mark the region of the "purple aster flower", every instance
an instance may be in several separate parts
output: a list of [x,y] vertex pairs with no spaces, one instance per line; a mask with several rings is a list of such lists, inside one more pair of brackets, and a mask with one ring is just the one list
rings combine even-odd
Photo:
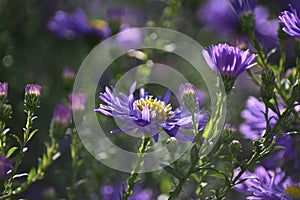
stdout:
[[[250,195],[246,199],[253,200],[291,200],[300,198],[300,184],[296,183],[289,177],[285,176],[285,173],[279,168],[273,171],[270,170],[268,171],[263,167],[260,166],[255,169],[254,173],[247,171],[239,178],[239,180],[248,179],[242,183],[235,186],[235,189],[243,193]],[[240,169],[235,170],[235,175],[239,174]]]
[[27,95],[40,96],[41,94],[41,86],[37,84],[27,84],[25,88],[25,95]]
[[[166,93],[164,100],[160,97],[155,98],[147,93],[142,87],[140,90],[140,94],[138,100],[132,95],[135,90],[136,84],[135,82],[131,87],[129,97],[121,93],[120,98],[114,95],[110,89],[106,87],[106,92],[100,94],[100,99],[104,101],[107,105],[101,104],[99,108],[94,111],[122,120],[128,124],[119,130],[111,131],[111,133],[114,133],[122,131],[131,131],[136,130],[136,134],[145,133],[149,133],[153,135],[155,141],[158,141],[159,132],[163,130],[171,137],[176,137],[179,141],[186,140],[194,141],[194,137],[186,134],[179,130],[179,128],[183,128],[192,130],[193,129],[190,112],[188,110],[179,108],[173,111],[170,103],[168,103],[171,95],[169,89]],[[203,130],[207,122],[206,119],[208,114],[203,114],[202,110],[195,113],[196,119],[199,124],[199,131]]]
[[78,10],[70,14],[63,11],[57,11],[53,18],[52,19],[48,24],[48,28],[53,32],[60,38],[71,39],[78,37],[80,37],[86,35],[93,35],[98,37],[102,39],[110,35],[110,31],[108,26],[107,23],[101,20],[93,20],[89,22],[83,10],[82,9],[78,9]]
[[240,16],[244,16],[253,13],[256,5],[257,0],[231,0],[231,4],[235,13],[240,17]]
[[[265,105],[254,97],[249,97],[246,103],[246,108],[241,114],[245,121],[240,127],[240,131],[244,136],[246,138],[253,140],[261,139],[262,135],[266,128],[266,123],[265,118],[263,112],[265,112]],[[296,170],[298,168],[300,163],[299,156],[296,149],[294,145],[293,137],[290,135],[284,135],[279,137],[277,141],[277,145],[285,147],[285,149],[277,150],[275,154],[262,163],[265,167],[272,168],[277,165],[278,161],[283,160],[284,164],[291,160],[293,162],[293,166]],[[277,114],[270,109],[269,108],[268,115],[269,123],[271,128],[273,128],[277,122],[278,118]],[[297,144],[300,144],[300,136],[295,136]],[[280,103],[278,109],[283,110],[284,108]]]
[[4,155],[0,155],[0,179],[4,179],[2,178],[6,177],[8,171],[12,168],[12,164],[10,159],[6,158],[6,156]]
[[85,109],[86,96],[85,95],[81,93],[78,93],[76,94],[73,93],[68,95],[69,99],[72,109],[76,111],[81,111]]
[[4,98],[8,97],[7,96],[8,90],[8,83],[5,82],[3,83],[0,82],[0,96]]
[[[103,200],[110,200],[119,199],[120,196],[122,192],[122,188],[120,184],[116,185],[118,186],[106,185],[102,186],[100,190],[101,196]],[[136,184],[134,187],[134,193],[127,199],[130,200],[149,200],[153,199],[153,194],[151,190],[147,189],[143,189],[140,184]]]
[[70,107],[60,104],[56,105],[56,106],[54,110],[53,118],[52,119],[54,123],[60,124],[66,126],[68,126],[70,122],[71,115],[71,111]]
[[255,60],[257,56],[256,55],[251,53],[249,50],[245,50],[245,51],[233,46],[229,46],[228,44],[218,44],[205,49],[202,52],[205,59],[208,65],[215,71],[227,76],[233,77],[235,78],[244,71],[256,65],[257,64],[253,62]]
[[294,9],[291,5],[290,7],[291,11],[286,11],[282,12],[281,16],[279,16],[279,19],[280,21],[284,26],[282,30],[288,34],[289,35],[293,37],[300,38],[300,20],[297,13],[296,9]]
[[245,51],[233,46],[229,46],[228,44],[217,44],[219,45],[214,45],[210,47],[203,50],[202,51],[203,56],[210,68],[217,72],[221,74],[225,84],[225,88],[226,92],[231,90],[235,80],[242,72],[256,65],[254,62],[257,56],[253,54],[248,50]]

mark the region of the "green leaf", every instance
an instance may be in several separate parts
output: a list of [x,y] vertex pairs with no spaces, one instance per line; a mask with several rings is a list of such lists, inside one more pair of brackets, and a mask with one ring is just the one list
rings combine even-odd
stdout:
[[211,173],[213,174],[209,174],[209,176],[218,178],[225,179],[226,177],[227,176],[221,173]]
[[9,149],[6,155],[7,159],[8,158],[19,148],[17,147],[13,147]]
[[199,158],[198,153],[198,151],[196,145],[194,145],[191,150],[190,152],[191,162],[192,163],[193,163],[197,162]]
[[15,134],[11,134],[11,135],[18,143],[19,144],[22,146],[22,142],[23,143],[20,138],[16,135]]
[[29,134],[28,141],[35,135],[36,132],[37,134],[38,130],[38,129],[37,129],[33,131]]
[[34,168],[33,167],[30,171],[28,176],[27,179],[28,182],[32,182],[33,177],[36,175],[36,169]]
[[86,179],[81,179],[77,181],[75,185],[75,188],[79,187],[79,186],[88,182]]
[[287,147],[281,146],[275,146],[273,150],[278,150],[285,149]]
[[170,174],[177,178],[178,179],[180,179],[180,176],[175,169],[169,166],[163,166],[164,170],[165,170]]

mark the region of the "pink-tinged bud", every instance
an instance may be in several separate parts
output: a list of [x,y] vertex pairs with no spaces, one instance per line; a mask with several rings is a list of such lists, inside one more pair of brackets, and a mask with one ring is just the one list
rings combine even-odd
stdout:
[[51,124],[50,133],[51,135],[57,139],[61,139],[64,135],[70,123],[71,115],[71,108],[65,105],[59,104],[55,107]]
[[78,94],[71,93],[73,94],[69,94],[69,99],[71,106],[71,108],[75,111],[81,111],[85,109],[86,97],[85,95],[81,93],[76,93]]
[[37,84],[27,84],[25,88],[25,95],[29,95],[40,96],[41,94],[41,86]]
[[8,83],[5,82],[3,83],[0,82],[0,96],[2,96],[7,97],[8,89]]
[[28,110],[32,112],[36,110],[39,107],[41,94],[41,86],[37,84],[27,84],[25,88],[25,95],[24,104],[27,109]]

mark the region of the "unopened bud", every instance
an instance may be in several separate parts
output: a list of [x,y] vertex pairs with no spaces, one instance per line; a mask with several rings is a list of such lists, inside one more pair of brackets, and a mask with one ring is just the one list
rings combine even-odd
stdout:
[[7,104],[0,104],[0,120],[3,122],[7,122],[7,121],[11,116],[12,112],[12,108],[11,105]]
[[8,83],[5,82],[3,83],[0,82],[0,103],[6,103],[7,101],[8,86]]
[[53,136],[57,139],[61,139],[64,135],[70,123],[71,113],[71,109],[67,106],[59,104],[55,107],[53,116],[51,124],[50,133]]
[[65,67],[63,70],[63,75],[64,87],[66,91],[67,94],[69,94],[72,90],[76,74],[74,70],[73,69],[69,67]]
[[274,97],[275,78],[274,72],[270,69],[266,69],[268,70],[264,70],[261,75],[262,77],[262,83],[260,88],[260,92],[263,99],[267,101],[268,101]]
[[240,142],[236,140],[233,140],[230,144],[229,146],[230,150],[231,153],[236,156],[240,151],[241,153],[242,147],[242,146]]
[[233,139],[235,135],[237,132],[236,126],[235,128],[233,125],[229,124],[225,124],[223,132],[221,135],[221,142],[225,144],[229,144]]
[[25,95],[24,104],[28,110],[33,111],[37,109],[39,107],[41,94],[41,86],[36,84],[27,84],[25,88]]

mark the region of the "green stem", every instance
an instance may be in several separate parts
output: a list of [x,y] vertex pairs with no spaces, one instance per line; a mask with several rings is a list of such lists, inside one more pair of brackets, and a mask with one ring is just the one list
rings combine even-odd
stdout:
[[259,43],[256,38],[255,35],[254,31],[250,31],[252,32],[248,33],[250,38],[250,40],[254,47],[257,51],[258,57],[258,62],[262,68],[266,69],[268,68],[268,64],[265,58],[265,54],[263,50],[262,48],[261,50]]
[[0,135],[1,133],[0,140],[0,152],[3,156],[5,153],[6,139],[6,135],[4,134],[5,126],[6,126],[5,122],[0,121]]
[[10,178],[8,179],[6,185],[5,183],[5,188],[4,192],[9,192],[11,189],[14,177],[16,174],[19,167],[23,160],[25,153],[25,149],[26,145],[29,140],[29,137],[33,122],[32,117],[33,119],[34,113],[28,110],[27,113],[27,120],[24,133],[23,136],[23,141],[20,145],[20,151],[15,160],[15,165],[14,165],[10,174]]
[[249,69],[247,71],[248,74],[251,78],[254,83],[258,86],[260,86],[260,83],[258,79],[254,76],[253,72]]
[[51,147],[50,145],[47,149],[47,151],[43,156],[42,162],[43,164],[38,167],[37,172],[30,180],[23,183],[18,187],[14,190],[8,192],[10,193],[0,196],[0,200],[4,199],[8,199],[14,196],[23,192],[32,184],[39,180],[43,179],[44,177],[45,172],[50,165],[51,165],[54,160],[53,157],[55,154],[57,150],[58,146],[56,139],[52,138],[51,139]]
[[75,197],[76,185],[77,177],[79,170],[80,164],[80,160],[78,160],[78,151],[79,138],[76,130],[74,127],[73,132],[71,148],[71,152],[72,166],[72,178],[71,182],[72,184],[70,188],[70,191],[68,191],[68,196],[70,200],[74,199]]
[[134,186],[135,184],[138,180],[138,172],[141,167],[142,169],[143,163],[143,159],[145,156],[148,148],[150,144],[150,137],[147,137],[146,139],[145,135],[142,139],[142,143],[139,149],[138,153],[138,157],[136,161],[133,166],[133,168],[131,172],[131,174],[126,181],[128,185],[127,190],[123,189],[123,194],[121,198],[121,200],[126,200],[133,194],[134,190]]

